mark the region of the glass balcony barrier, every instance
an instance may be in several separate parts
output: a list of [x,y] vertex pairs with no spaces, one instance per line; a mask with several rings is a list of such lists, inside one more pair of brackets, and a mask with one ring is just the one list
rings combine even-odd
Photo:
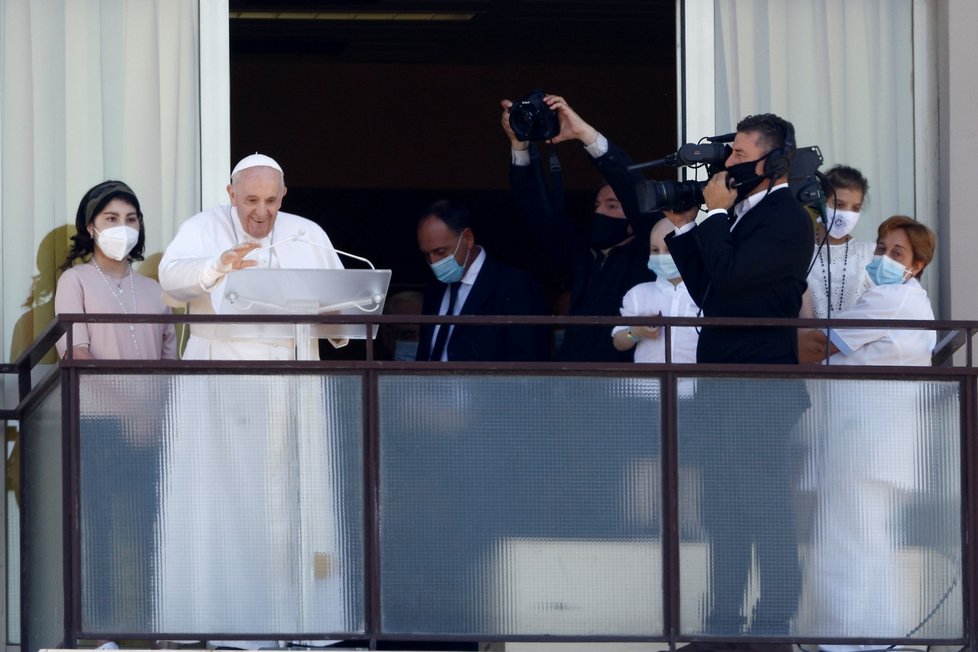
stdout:
[[[976,371],[971,365],[909,368],[588,363],[421,363],[377,361],[365,360],[192,362],[64,361],[54,376],[20,411],[23,441],[23,639],[26,650],[74,644],[80,639],[307,641],[325,639],[467,641],[660,641],[661,649],[690,640],[968,645],[974,634],[974,550],[963,544],[974,535]],[[936,325],[960,336],[969,363],[973,323]],[[666,332],[691,320],[658,319]]]

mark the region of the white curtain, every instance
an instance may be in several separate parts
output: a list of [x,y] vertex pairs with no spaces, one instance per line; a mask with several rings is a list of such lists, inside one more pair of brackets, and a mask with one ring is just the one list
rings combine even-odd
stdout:
[[[85,190],[110,177],[127,182],[139,196],[146,226],[146,259],[139,271],[153,277],[158,259],[180,222],[200,209],[200,98],[198,0],[0,0],[0,298],[4,360],[11,360],[24,351],[52,319],[56,270],[64,261],[74,229],[74,214]],[[18,489],[17,474],[8,477],[5,505],[7,605],[4,631],[13,643],[20,640],[18,573],[19,563],[14,492]],[[220,0],[201,0],[207,7],[208,33],[223,34],[226,45],[227,13]],[[226,88],[226,46],[223,58],[214,56],[204,76],[220,80],[219,88]],[[8,469],[17,467],[12,447],[17,429],[9,423],[5,432]],[[5,405],[15,405],[16,378],[3,378]],[[227,125],[227,111],[210,121]],[[211,129],[224,145],[224,129]]]
[[[913,0],[714,0],[716,63],[716,133],[733,131],[738,120],[751,113],[774,112],[794,123],[798,146],[818,145],[824,157],[823,171],[840,162],[860,169],[871,184],[862,219],[853,234],[857,239],[875,241],[877,224],[893,214],[907,214],[936,229],[937,213],[915,214],[914,101],[914,43]],[[924,280],[935,285],[937,267],[935,263]]]
[[25,348],[53,316],[51,305],[56,269],[65,259],[79,199],[90,186],[109,178],[125,180],[138,195],[145,218],[147,260],[139,271],[154,276],[154,263],[182,220],[200,209],[200,158],[198,0],[0,0],[0,227],[2,231],[2,313],[4,358],[9,360]]

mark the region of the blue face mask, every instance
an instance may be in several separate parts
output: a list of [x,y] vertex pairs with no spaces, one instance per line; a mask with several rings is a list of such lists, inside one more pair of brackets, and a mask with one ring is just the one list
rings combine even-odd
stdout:
[[877,285],[901,284],[910,278],[910,270],[906,268],[900,263],[885,255],[875,255],[873,259],[866,267],[868,273],[871,280]]
[[[457,282],[462,278],[464,271],[464,265],[459,265],[455,258],[461,242],[462,236],[460,235],[455,250],[451,255],[430,264],[432,270],[437,279],[443,283],[448,284]],[[466,253],[466,263],[468,258],[468,253]]]
[[671,254],[666,253],[664,254],[653,254],[649,256],[648,267],[657,277],[671,280],[680,276],[680,273],[675,263]]

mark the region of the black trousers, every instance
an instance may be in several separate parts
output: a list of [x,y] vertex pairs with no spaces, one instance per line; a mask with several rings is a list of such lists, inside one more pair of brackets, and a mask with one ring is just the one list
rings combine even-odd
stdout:
[[[710,607],[706,623],[706,633],[721,635],[782,635],[788,633],[789,623],[797,608],[801,585],[797,530],[792,493],[799,454],[793,435],[797,422],[809,403],[803,380],[698,379],[694,413],[680,424],[685,436],[680,444],[681,460],[699,465],[703,473],[702,519],[710,543],[709,580]],[[760,597],[752,613],[742,613],[754,560],[757,566]]]

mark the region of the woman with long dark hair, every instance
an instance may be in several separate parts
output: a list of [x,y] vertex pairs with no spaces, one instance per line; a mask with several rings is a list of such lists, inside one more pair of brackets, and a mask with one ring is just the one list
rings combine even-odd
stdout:
[[[130,187],[122,181],[103,181],[86,192],[79,205],[76,215],[77,234],[73,238],[72,247],[62,268],[64,272],[58,282],[55,300],[55,314],[78,313],[169,314],[170,310],[163,302],[159,283],[134,272],[131,262],[143,260],[145,235],[139,201]],[[175,329],[172,324],[89,323],[74,325],[72,357],[83,359],[176,359]],[[58,344],[60,355],[65,356],[66,339]]]
[[[87,374],[79,380],[79,521],[81,541],[82,627],[92,632],[149,631],[153,599],[152,578],[153,535],[158,507],[160,420],[165,402],[165,388],[151,377],[134,378],[115,374]],[[142,260],[145,236],[140,202],[127,184],[109,180],[92,187],[81,199],[76,215],[77,231],[55,292],[55,314],[120,314],[120,323],[74,323],[70,356],[67,351],[67,335],[58,342],[58,354],[76,359],[102,359],[153,360],[177,358],[174,324],[132,323],[124,316],[139,314],[169,314],[158,282],[133,271],[132,262]],[[110,640],[101,647],[115,648]]]

